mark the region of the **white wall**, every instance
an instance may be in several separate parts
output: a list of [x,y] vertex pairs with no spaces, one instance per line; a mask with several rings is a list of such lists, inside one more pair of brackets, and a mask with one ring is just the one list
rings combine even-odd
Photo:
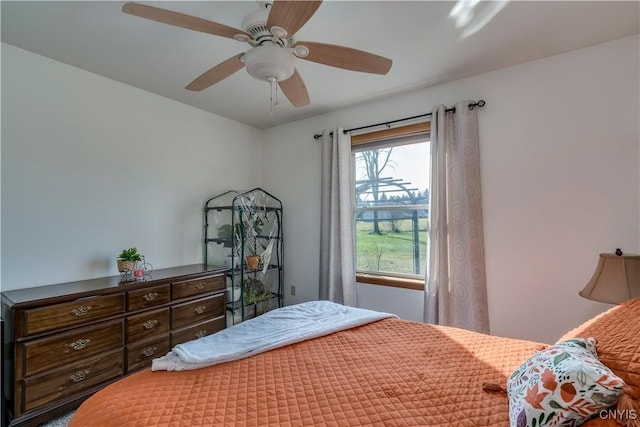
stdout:
[[252,188],[260,183],[262,134],[259,130],[2,43],[2,180],[2,248],[1,283],[4,290],[118,274],[114,259],[123,248],[136,245],[155,269],[202,262],[202,207],[206,198],[231,188]]
[[[640,250],[639,46],[636,36],[378,101],[278,127],[264,132],[7,45],[2,44],[2,235],[1,290],[116,274],[115,256],[122,248],[136,245],[157,268],[201,262],[201,205],[207,197],[230,188],[249,188],[259,184],[282,199],[285,207],[285,290],[296,284],[297,296],[287,295],[287,303],[311,300],[318,296],[318,270],[320,149],[312,134],[339,125],[353,127],[426,112],[439,103],[450,105],[461,99],[485,99],[488,105],[480,111],[480,127],[487,268],[492,333],[549,342],[607,306],[582,299],[577,294],[593,273],[598,254],[619,247],[630,253]],[[361,306],[395,312],[406,318],[421,319],[422,304],[420,292],[359,284]]]
[[[320,145],[312,137],[315,132],[338,126],[353,127],[429,112],[436,104],[450,105],[461,99],[485,99],[488,105],[479,112],[487,274],[491,330],[493,334],[550,342],[554,341],[564,332],[609,306],[580,298],[577,293],[592,276],[600,252],[611,252],[618,246],[628,253],[640,250],[639,49],[639,36],[635,36],[382,100],[266,130],[265,139],[263,186],[282,198],[285,208],[285,289],[296,284],[296,297],[287,295],[287,304],[317,298],[320,183]],[[402,317],[421,319],[422,303],[404,306],[403,301],[416,295],[400,289],[382,292],[374,286],[358,285],[360,305],[388,311],[403,309]]]

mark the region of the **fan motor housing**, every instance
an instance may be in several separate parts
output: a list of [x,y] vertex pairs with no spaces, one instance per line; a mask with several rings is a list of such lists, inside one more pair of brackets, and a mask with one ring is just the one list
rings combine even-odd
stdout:
[[271,42],[283,47],[290,47],[294,42],[293,38],[279,38],[274,36],[267,27],[267,22],[269,13],[269,9],[266,8],[252,12],[243,19],[241,27],[246,32],[252,35],[253,40],[249,43],[255,46],[263,44],[266,42]]

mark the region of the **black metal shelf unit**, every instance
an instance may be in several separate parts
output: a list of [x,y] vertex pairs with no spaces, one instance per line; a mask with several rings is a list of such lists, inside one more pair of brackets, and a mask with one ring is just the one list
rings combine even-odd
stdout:
[[[204,207],[204,231],[203,241],[204,264],[217,266],[223,264],[230,269],[227,274],[227,324],[234,324],[283,305],[283,243],[282,228],[283,208],[280,200],[262,189],[257,188],[242,192],[231,190],[208,199]],[[257,265],[250,265],[252,256],[256,261]]]

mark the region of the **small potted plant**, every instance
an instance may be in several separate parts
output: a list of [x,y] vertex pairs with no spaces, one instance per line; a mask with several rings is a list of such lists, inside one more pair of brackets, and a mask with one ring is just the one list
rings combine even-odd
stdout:
[[259,214],[251,213],[243,220],[239,219],[233,226],[230,224],[223,224],[217,229],[219,242],[224,244],[224,247],[232,247],[233,251],[231,255],[227,255],[229,259],[226,263],[227,267],[232,267],[236,268],[239,266],[241,254],[244,253],[246,262],[246,267],[250,270],[256,270],[260,268],[260,263],[266,258],[264,252],[269,247],[259,240],[265,236],[261,236],[262,229],[265,224],[266,218]]
[[242,228],[242,223],[237,223],[233,226],[230,224],[223,224],[218,229],[218,237],[225,248],[233,248],[232,253],[228,255],[225,263],[228,268],[238,268],[240,263],[239,249],[237,246],[241,240]]
[[135,268],[136,262],[141,261],[141,255],[137,251],[137,247],[133,247],[128,249],[124,249],[118,257],[117,262],[118,272],[132,272]]
[[243,224],[241,231],[246,241],[246,245],[245,247],[247,251],[245,258],[246,258],[247,267],[251,270],[256,270],[260,267],[261,257],[260,252],[265,249],[264,245],[258,241],[260,234],[265,223],[263,219],[258,215],[251,214],[248,221]]
[[256,254],[251,254],[246,256],[247,267],[251,270],[257,270],[260,266],[260,256]]

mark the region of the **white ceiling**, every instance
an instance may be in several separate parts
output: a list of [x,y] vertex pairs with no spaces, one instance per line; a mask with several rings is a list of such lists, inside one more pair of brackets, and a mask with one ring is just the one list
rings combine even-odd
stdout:
[[[390,72],[384,76],[348,71],[300,60],[297,67],[306,84],[311,100],[311,105],[296,109],[284,98],[273,116],[269,115],[269,84],[251,78],[244,69],[206,90],[194,93],[183,89],[189,82],[214,65],[250,48],[248,44],[229,39],[166,25],[121,13],[123,2],[107,1],[3,1],[1,5],[1,35],[4,42],[101,75],[258,128],[265,128],[335,110],[392,94],[430,86],[638,33],[640,9],[638,1],[542,1],[480,2],[465,16],[470,19],[459,27],[450,15],[456,1],[325,1],[307,24],[298,32],[296,39],[342,45],[386,56],[394,61]],[[257,1],[210,1],[182,2],[162,1],[145,3],[241,28],[242,17],[261,6]],[[475,1],[462,0],[467,6]]]

